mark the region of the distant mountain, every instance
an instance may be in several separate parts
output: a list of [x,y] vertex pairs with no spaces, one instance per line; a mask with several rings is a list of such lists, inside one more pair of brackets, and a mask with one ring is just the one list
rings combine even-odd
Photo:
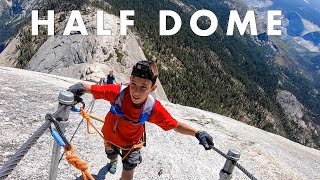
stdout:
[[314,45],[319,46],[320,46],[320,32],[312,32],[310,33],[306,34],[302,37],[306,40],[311,41],[314,43]]
[[[7,40],[17,33],[19,29],[23,26],[26,21],[29,21],[27,19],[32,9],[33,8],[37,7],[37,2],[38,4],[39,0],[0,0],[0,46],[6,46],[6,44]],[[0,47],[0,52],[4,49]]]
[[319,1],[315,0],[311,1],[312,0],[273,0],[273,5],[269,8],[272,9],[282,9],[285,14],[287,14],[291,12],[294,12],[298,13],[301,17],[310,21],[319,26],[320,26],[320,20],[318,17],[320,16],[320,12],[319,10],[320,8],[318,4],[319,4]]
[[40,16],[45,15],[48,10],[55,10],[56,13],[62,11],[67,11],[76,9],[80,9],[80,5],[81,6],[85,0],[71,0],[67,1],[63,0],[43,0],[45,1],[39,0],[0,0],[0,45],[6,46],[8,40],[18,33],[19,30],[27,23],[31,23],[31,12],[34,8],[40,11]]
[[293,36],[300,36],[304,29],[304,25],[298,13],[294,12],[290,12],[292,13],[289,13],[285,16],[287,17],[289,21],[289,25],[287,27],[287,31],[288,35]]
[[267,21],[266,14],[267,10],[282,10],[282,27],[281,27],[283,35],[275,38],[280,39],[285,42],[290,42],[290,46],[297,50],[301,52],[305,52],[309,51],[316,52],[320,52],[320,46],[314,45],[312,41],[303,38],[303,35],[320,30],[320,19],[317,17],[320,17],[320,5],[319,1],[315,0],[272,0],[274,1],[266,0],[246,0],[245,2],[250,8],[255,10],[257,17],[262,25],[258,26],[260,33],[267,25]]
[[320,12],[320,1],[316,0],[306,0],[309,4]]
[[0,47],[0,53],[5,49],[5,45],[3,44],[1,44]]
[[269,39],[267,33],[262,33],[257,36],[257,37],[260,41],[267,42],[268,42]]

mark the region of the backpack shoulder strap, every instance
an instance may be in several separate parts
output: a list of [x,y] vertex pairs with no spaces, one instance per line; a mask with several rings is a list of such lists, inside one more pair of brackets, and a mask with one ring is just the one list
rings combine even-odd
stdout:
[[[144,105],[138,121],[140,125],[141,125],[145,124],[146,120],[147,122],[154,108],[155,102],[156,101],[154,97],[151,95],[149,95]],[[119,94],[117,96],[113,104],[111,105],[110,110],[111,113],[119,116],[123,118],[124,114],[121,109],[125,94],[127,86],[125,85],[121,85]]]
[[121,83],[120,88],[119,94],[120,93],[127,87],[129,86],[126,85]]
[[125,92],[127,87],[128,86],[124,85],[121,84],[119,93],[110,108],[110,112],[113,114],[115,114],[121,117],[125,116],[124,115],[124,114],[121,109],[122,103],[124,99]]
[[147,122],[154,108],[155,102],[155,98],[151,95],[149,95],[148,98],[145,103],[143,107],[143,109],[141,113],[139,118],[139,122],[141,125],[145,124],[146,120]]

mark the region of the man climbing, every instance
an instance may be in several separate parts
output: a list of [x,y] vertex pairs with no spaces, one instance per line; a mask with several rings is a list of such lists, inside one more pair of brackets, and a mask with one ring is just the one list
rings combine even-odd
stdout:
[[106,78],[105,79],[104,84],[114,84],[115,81],[116,83],[115,78],[113,74],[113,71],[110,71]]
[[171,116],[158,100],[155,99],[149,94],[157,88],[156,81],[159,74],[155,61],[139,61],[133,68],[128,86],[108,84],[103,86],[98,85],[78,84],[71,86],[68,90],[72,92],[77,97],[79,97],[85,93],[91,93],[95,99],[104,99],[113,103],[107,115],[106,115],[104,124],[102,128],[102,132],[104,136],[107,156],[110,160],[108,164],[110,173],[114,174],[116,171],[118,153],[122,158],[123,168],[121,180],[132,180],[135,168],[142,160],[140,153],[140,148],[145,144],[145,128],[144,123],[147,121],[156,124],[166,131],[173,129],[179,133],[194,136],[198,139],[200,143],[208,151],[214,144],[213,139],[209,134],[204,131],[198,131],[186,124],[178,121]]

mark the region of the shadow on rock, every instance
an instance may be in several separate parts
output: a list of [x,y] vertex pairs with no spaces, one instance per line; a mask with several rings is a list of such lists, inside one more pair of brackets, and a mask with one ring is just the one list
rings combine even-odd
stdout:
[[[106,176],[109,170],[109,166],[107,165],[105,166],[99,170],[99,171],[97,175],[92,174],[92,175],[95,179],[96,180],[105,180],[105,176]],[[81,176],[78,177],[74,180],[83,180],[82,174]]]

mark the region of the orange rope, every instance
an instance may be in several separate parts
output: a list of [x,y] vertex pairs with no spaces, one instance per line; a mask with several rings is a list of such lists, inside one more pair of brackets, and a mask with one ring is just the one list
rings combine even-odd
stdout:
[[139,142],[138,144],[134,144],[133,146],[129,148],[125,148],[117,145],[108,141],[105,141],[104,144],[106,148],[113,150],[112,146],[111,148],[111,143],[113,146],[117,146],[116,147],[121,149],[124,150],[129,151],[122,157],[122,161],[123,160],[129,155],[132,150],[137,149],[141,149],[143,147],[144,143],[143,141]]
[[88,134],[95,134],[95,132],[90,132],[89,124],[90,125],[94,128],[94,129],[96,132],[97,133],[104,139],[104,136],[102,134],[90,120],[91,116],[90,114],[86,113],[84,109],[82,108],[80,108],[80,112],[83,118],[86,119],[87,125],[87,130]]
[[[98,121],[102,121],[98,118],[88,113],[87,114],[83,108],[80,108],[80,113],[85,120],[86,118],[87,126],[87,130],[88,134],[93,134],[97,133],[103,138],[105,146],[107,147],[108,143],[110,143],[119,148],[123,150],[128,150],[128,151],[122,159],[122,160],[126,158],[130,153],[133,149],[142,148],[142,147],[144,143],[145,142],[141,142],[132,146],[131,148],[125,148],[118,146],[113,143],[109,142],[105,140],[103,135],[101,133],[96,127],[90,120],[90,118],[95,117],[93,118],[100,120]],[[94,129],[97,132],[90,132],[89,125],[91,125]]]
[[74,154],[74,147],[75,146],[71,145],[71,153],[70,153],[65,146],[64,151],[66,155],[66,158],[69,164],[73,165],[73,166],[82,171],[82,176],[84,180],[87,180],[89,178],[91,180],[95,180],[93,176],[91,174],[88,169],[88,165],[87,162],[80,160],[78,156]]

